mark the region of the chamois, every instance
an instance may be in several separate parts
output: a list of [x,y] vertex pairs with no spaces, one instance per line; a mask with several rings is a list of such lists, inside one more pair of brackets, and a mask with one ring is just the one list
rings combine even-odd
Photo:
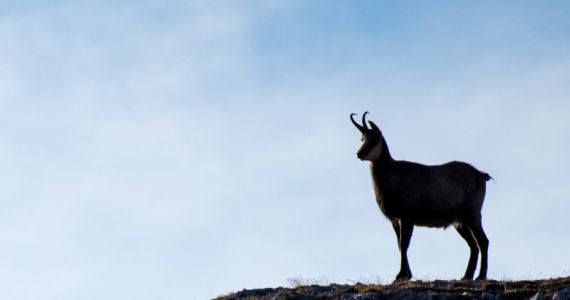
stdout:
[[362,126],[353,119],[354,113],[350,115],[351,121],[362,134],[362,144],[357,152],[357,158],[363,161],[370,161],[371,172],[376,201],[381,211],[391,223],[396,234],[401,257],[400,270],[394,281],[407,281],[413,276],[408,263],[407,253],[414,227],[419,226],[444,228],[453,225],[462,238],[466,241],[470,249],[468,265],[462,280],[472,280],[476,268],[479,252],[481,252],[481,264],[477,280],[485,280],[487,275],[489,242],[483,229],[481,211],[485,197],[486,181],[492,179],[490,175],[477,169],[468,163],[455,161],[440,165],[429,166],[407,161],[393,159],[381,130],[372,121],[368,121],[370,128],[365,121],[367,111],[362,117]]

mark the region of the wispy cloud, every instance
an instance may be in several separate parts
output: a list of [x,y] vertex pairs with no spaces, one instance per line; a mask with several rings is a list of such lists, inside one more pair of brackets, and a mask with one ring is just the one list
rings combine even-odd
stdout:
[[[497,278],[523,276],[534,271],[554,275],[563,272],[556,263],[570,247],[559,235],[568,224],[563,215],[566,205],[568,113],[568,39],[560,39],[560,16],[549,8],[511,11],[502,6],[489,16],[487,6],[453,7],[366,6],[282,1],[261,5],[196,1],[189,3],[67,3],[12,6],[0,16],[0,187],[0,234],[3,298],[17,299],[205,298],[234,289],[283,284],[287,278],[298,275],[342,280],[375,274],[390,276],[397,267],[397,250],[391,228],[384,221],[373,202],[367,167],[355,159],[354,149],[359,138],[347,119],[350,112],[372,111],[371,118],[381,125],[395,157],[434,164],[456,159],[469,161],[494,175],[484,213],[492,245],[491,274]],[[415,274],[454,277],[462,271],[467,248],[456,234],[418,230],[411,251]],[[523,264],[532,253],[542,253],[558,248],[555,254]],[[463,24],[456,12],[474,11]],[[450,262],[436,259],[443,252]],[[522,251],[512,255],[513,244]]]

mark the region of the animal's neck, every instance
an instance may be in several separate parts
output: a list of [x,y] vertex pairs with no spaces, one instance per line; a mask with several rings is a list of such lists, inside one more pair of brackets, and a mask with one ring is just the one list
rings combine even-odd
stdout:
[[379,167],[385,166],[392,162],[394,160],[391,155],[390,152],[389,148],[384,138],[383,137],[382,142],[382,144],[383,142],[381,154],[379,158],[371,162],[371,164],[374,168],[374,166]]
[[386,190],[386,184],[389,180],[387,179],[390,177],[393,159],[390,154],[388,147],[385,141],[383,139],[383,148],[380,156],[377,160],[371,161],[370,166],[372,175],[373,185],[376,201],[383,213],[391,219],[395,213],[393,210],[393,205],[390,205],[390,199],[385,197]]
[[370,166],[373,179],[376,191],[378,193],[380,192],[380,188],[384,179],[390,173],[390,169],[391,165],[394,160],[391,155],[387,144],[383,138],[383,146],[382,151],[380,156],[377,160],[371,161]]

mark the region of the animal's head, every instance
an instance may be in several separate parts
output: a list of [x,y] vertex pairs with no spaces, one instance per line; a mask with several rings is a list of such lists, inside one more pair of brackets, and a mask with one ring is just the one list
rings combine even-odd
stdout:
[[362,125],[358,124],[353,117],[357,114],[353,113],[350,116],[351,121],[362,134],[362,138],[361,139],[362,143],[357,152],[357,157],[361,160],[375,161],[379,159],[382,153],[383,147],[383,137],[381,132],[377,125],[372,122],[373,121],[368,121],[370,126],[369,128],[365,120],[367,112],[365,112],[362,117]]

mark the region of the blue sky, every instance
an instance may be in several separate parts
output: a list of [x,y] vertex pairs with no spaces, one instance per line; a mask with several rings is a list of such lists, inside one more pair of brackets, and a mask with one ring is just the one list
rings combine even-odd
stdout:
[[[4,3],[0,11],[0,270],[0,299],[204,299],[244,288],[287,285],[288,277],[325,278],[332,282],[371,280],[391,281],[397,272],[399,256],[392,229],[375,205],[367,165],[355,158],[359,135],[348,120],[349,113],[370,110],[370,118],[382,128],[394,157],[432,165],[462,159],[493,175],[483,212],[485,229],[491,241],[489,277],[497,279],[541,278],[570,275],[570,241],[567,237],[569,203],[570,101],[570,5],[563,1],[443,1],[435,2],[415,1],[280,1],[124,1],[16,1]],[[452,279],[463,275],[469,250],[455,231],[416,229],[410,250],[411,267],[417,279]]]

